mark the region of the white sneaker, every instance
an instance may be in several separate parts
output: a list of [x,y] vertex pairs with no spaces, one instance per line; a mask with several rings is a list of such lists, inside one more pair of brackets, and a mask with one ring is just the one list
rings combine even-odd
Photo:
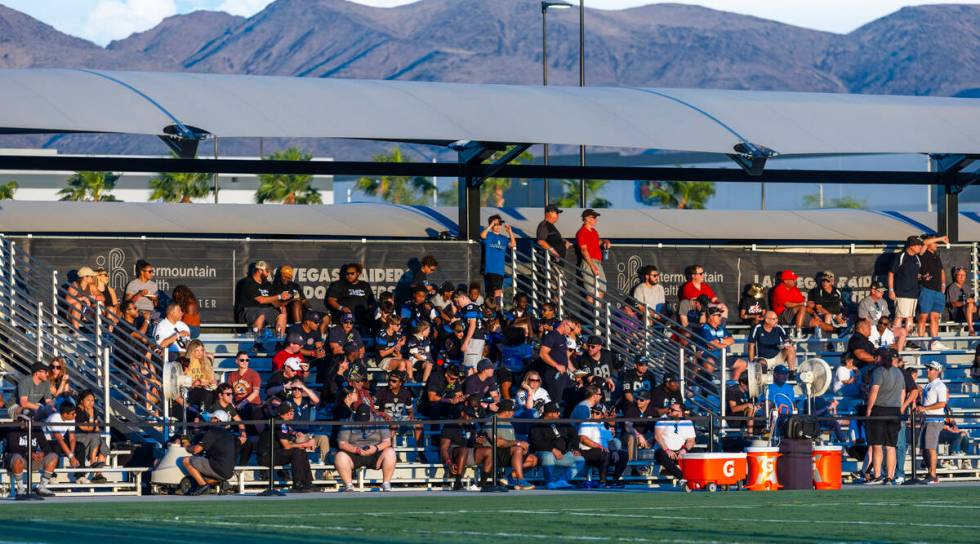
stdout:
[[383,492],[390,492],[392,491],[392,487],[390,482],[383,482],[380,491]]
[[905,478],[900,476],[894,479],[894,485],[901,485],[905,482]]
[[475,483],[471,483],[466,489],[469,491],[481,491],[481,487]]
[[90,483],[90,481],[84,476],[78,476],[74,481],[75,484],[80,485],[86,485]]
[[25,483],[18,481],[15,485],[15,495],[19,496],[24,495],[27,493],[27,488]]
[[951,349],[940,341],[936,340],[931,343],[930,348],[933,351],[945,351]]

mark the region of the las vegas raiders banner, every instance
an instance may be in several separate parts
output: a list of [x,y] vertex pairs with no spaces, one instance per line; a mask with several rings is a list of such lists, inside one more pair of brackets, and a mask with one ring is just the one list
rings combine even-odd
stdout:
[[[338,278],[340,265],[357,261],[365,267],[364,277],[377,293],[395,289],[405,272],[416,268],[423,255],[434,255],[440,264],[434,280],[466,283],[480,277],[481,245],[449,241],[273,241],[215,240],[13,237],[22,248],[43,263],[56,269],[62,282],[81,266],[104,267],[110,273],[110,283],[120,295],[133,276],[135,261],[146,258],[154,267],[160,290],[170,293],[176,285],[188,285],[200,301],[204,321],[219,323],[232,322],[235,283],[245,275],[250,264],[265,259],[273,268],[287,263],[296,269],[295,279],[315,308],[322,309],[327,286]],[[704,266],[707,280],[722,300],[734,308],[746,284],[756,282],[771,288],[779,271],[789,268],[800,276],[799,286],[806,291],[815,286],[817,273],[828,269],[835,273],[838,287],[853,304],[866,295],[873,278],[884,281],[897,248],[857,250],[851,254],[848,248],[803,248],[775,251],[768,248],[656,246],[614,247],[604,267],[609,283],[628,294],[639,280],[638,272],[643,265],[657,265],[670,302],[676,301],[678,287],[685,281],[684,268],[694,263]],[[971,246],[959,246],[939,250],[947,270],[956,265],[971,267]]]

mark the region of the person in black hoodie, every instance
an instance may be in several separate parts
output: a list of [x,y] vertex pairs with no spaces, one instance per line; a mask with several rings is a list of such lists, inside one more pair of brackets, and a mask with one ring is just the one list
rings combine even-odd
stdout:
[[[532,428],[529,434],[530,449],[535,452],[540,461],[547,482],[546,489],[564,489],[574,487],[567,481],[572,479],[583,469],[585,462],[578,448],[578,433],[572,425],[565,423],[556,423],[548,421],[558,419],[560,412],[560,406],[554,402],[548,402],[543,409],[543,421]],[[564,470],[555,471],[556,468]]]

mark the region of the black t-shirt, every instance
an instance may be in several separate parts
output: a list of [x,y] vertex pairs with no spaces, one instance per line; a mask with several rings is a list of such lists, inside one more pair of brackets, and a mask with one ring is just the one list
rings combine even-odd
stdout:
[[[744,392],[738,385],[734,385],[727,388],[726,395],[728,406],[725,407],[725,413],[730,416],[736,416],[730,409],[731,403],[738,405],[750,402],[750,399],[747,388]],[[746,427],[746,421],[730,421],[728,425],[735,427]],[[738,416],[743,416],[743,413],[739,413]]]
[[633,402],[628,404],[623,411],[623,417],[628,418],[642,418],[651,420],[649,423],[645,422],[632,422],[633,428],[638,432],[644,434],[653,430],[655,422],[660,416],[655,410],[652,403],[648,405],[646,411],[641,411],[637,403]]
[[444,425],[440,439],[449,439],[451,446],[469,447],[471,448],[476,446],[476,439],[480,432],[479,425],[475,423],[473,424],[451,425]]
[[342,325],[335,325],[328,330],[328,343],[332,344],[336,343],[343,347],[348,343],[354,343],[359,347],[363,347],[363,343],[360,335],[356,328],[352,328],[348,333],[344,330]]
[[624,371],[622,382],[622,391],[634,394],[643,391],[653,391],[656,386],[656,375],[650,370],[646,370],[643,374],[639,374],[637,370],[635,368]]
[[600,359],[596,360],[586,354],[582,354],[576,358],[575,363],[576,368],[587,371],[593,375],[604,379],[609,378],[618,378],[617,360],[609,350],[604,349],[600,351]]
[[854,356],[854,352],[859,349],[866,351],[869,354],[874,355],[876,348],[867,337],[857,332],[855,332],[851,337],[847,345],[847,355],[853,358],[857,368],[862,368],[870,363],[858,359]]
[[296,281],[285,282],[278,280],[271,283],[272,294],[276,295],[287,292],[292,293],[294,297],[298,297],[299,301],[303,299],[303,291],[300,285]]
[[[6,451],[9,454],[18,454],[24,457],[27,455],[27,435],[26,430],[15,429],[7,432],[6,437],[7,442]],[[50,453],[54,451],[40,428],[35,428],[31,436],[32,442],[32,450],[37,452]]]
[[676,403],[682,403],[680,392],[681,391],[673,392],[667,390],[666,384],[663,384],[652,391],[651,396],[650,406],[655,409],[664,409],[669,408],[670,405]]
[[210,465],[215,474],[225,479],[230,479],[234,473],[235,462],[237,458],[237,448],[239,443],[237,437],[224,430],[216,430],[212,429],[205,434],[199,443],[204,449]]
[[[552,330],[544,336],[541,342],[541,347],[546,347],[550,348],[549,355],[558,365],[568,365],[568,342],[566,337],[556,330]],[[552,369],[549,365],[547,368]]]
[[[366,281],[360,280],[354,283],[350,283],[345,279],[341,279],[330,284],[327,293],[327,298],[336,298],[339,305],[350,309],[354,315],[356,323],[363,325],[368,324],[373,317],[373,312],[376,305],[374,294],[370,286]],[[331,313],[335,321],[340,319],[340,312],[331,308]]]
[[[275,441],[273,446],[277,452],[283,450],[280,440],[293,441],[297,434],[297,432],[285,422],[280,422],[275,425]],[[260,457],[268,456],[270,445],[270,433],[268,427],[260,435],[257,452]]]
[[750,317],[763,317],[768,308],[765,298],[756,298],[745,296],[739,301],[739,314],[741,317],[741,312],[745,310],[747,321],[750,322],[755,322],[749,320]]
[[323,342],[324,339],[318,328],[314,328],[312,331],[306,332],[301,322],[287,328],[286,333],[287,337],[293,334],[299,334],[303,339],[301,344],[301,348],[307,350],[315,350],[317,342]]
[[828,293],[820,287],[815,287],[808,292],[808,301],[821,306],[827,311],[833,314],[841,314],[843,309],[842,293],[835,287]]
[[269,296],[273,294],[271,285],[267,280],[260,283],[256,282],[251,276],[243,279],[239,293],[241,308],[260,307],[271,307],[272,305],[268,303],[262,303],[256,302],[256,298],[262,296]]
[[558,253],[561,258],[565,258],[566,253],[565,242],[559,231],[555,225],[547,221],[542,220],[537,227],[536,240],[543,240]]
[[426,382],[424,393],[419,404],[427,406],[431,405],[428,399],[428,394],[430,391],[435,393],[442,398],[451,398],[455,395],[456,391],[461,391],[462,381],[458,380],[452,384],[446,379],[443,371],[433,370]]
[[388,416],[395,420],[405,419],[408,415],[413,405],[414,398],[411,392],[406,388],[401,388],[396,395],[389,387],[383,387],[378,390],[375,397],[375,408],[378,412],[382,412]]
[[464,356],[462,349],[462,339],[451,333],[444,341],[442,355],[447,362],[460,363]]
[[935,291],[942,291],[942,287],[941,283],[943,270],[943,264],[937,249],[936,252],[925,251],[919,255],[920,264],[919,275],[919,282],[921,286]]
[[915,376],[912,370],[907,368],[901,368],[905,383],[905,392],[906,396],[912,391],[916,390],[918,387],[915,380]]
[[919,256],[910,256],[905,250],[894,257],[891,271],[894,275],[894,292],[897,298],[917,298],[919,293],[919,281],[918,277],[920,270],[921,262]]
[[481,380],[478,376],[478,374],[472,374],[463,381],[463,393],[468,397],[472,395],[478,395],[482,398],[497,390],[497,385],[493,375],[485,380]]

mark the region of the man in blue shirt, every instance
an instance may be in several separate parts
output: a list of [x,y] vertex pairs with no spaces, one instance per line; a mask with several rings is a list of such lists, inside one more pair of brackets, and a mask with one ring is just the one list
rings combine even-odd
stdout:
[[[709,348],[704,351],[705,358],[704,363],[705,369],[709,372],[714,372],[716,366],[721,364],[723,351],[734,344],[734,339],[727,331],[725,324],[727,320],[723,317],[726,311],[718,307],[709,307],[707,322],[701,326],[700,335]],[[731,364],[731,374],[730,379],[737,380],[747,367],[747,363],[741,359],[736,359]]]
[[[489,225],[482,231],[480,235],[484,245],[484,271],[485,291],[486,295],[494,300],[499,308],[503,308],[503,282],[505,274],[505,264],[507,248],[515,248],[516,243],[511,226],[505,223],[499,214],[495,214],[489,218]],[[505,230],[506,234],[500,232]]]
[[461,346],[463,354],[463,366],[467,376],[476,372],[478,363],[483,359],[486,334],[482,311],[466,294],[459,294],[456,299],[456,304],[460,309],[457,313],[457,317],[465,323],[465,331]]
[[788,366],[783,365],[777,365],[773,372],[773,383],[768,385],[768,400],[781,417],[795,413],[795,402],[796,394],[793,386],[787,383],[789,372]]
[[778,315],[772,311],[765,311],[763,323],[756,325],[751,331],[747,339],[748,347],[748,356],[751,361],[760,358],[765,359],[770,366],[787,363],[791,371],[795,368],[796,358],[795,349],[783,327],[778,324]]

